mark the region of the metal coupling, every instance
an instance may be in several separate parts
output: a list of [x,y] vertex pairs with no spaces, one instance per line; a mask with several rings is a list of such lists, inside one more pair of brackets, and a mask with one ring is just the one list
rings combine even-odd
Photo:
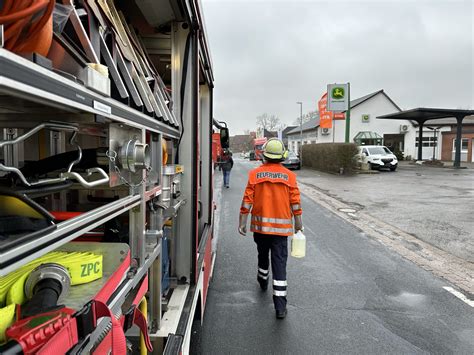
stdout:
[[150,150],[148,144],[142,143],[136,139],[128,141],[120,148],[119,158],[122,168],[131,172],[136,172],[139,170],[149,169],[151,165],[151,161]]
[[52,279],[58,281],[61,285],[61,292],[58,299],[58,302],[66,297],[69,292],[71,284],[71,279],[69,273],[65,267],[59,264],[55,263],[47,263],[40,265],[33,270],[28,277],[25,283],[24,289],[26,297],[31,300],[35,292],[35,288],[40,281],[47,279]]

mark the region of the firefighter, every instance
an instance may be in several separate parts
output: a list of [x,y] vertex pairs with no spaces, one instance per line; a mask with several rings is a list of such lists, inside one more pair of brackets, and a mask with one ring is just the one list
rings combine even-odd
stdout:
[[247,229],[247,221],[250,211],[252,215],[250,231],[254,233],[254,240],[257,246],[258,260],[257,280],[262,290],[267,291],[269,279],[269,254],[271,254],[271,259],[273,282],[273,299],[277,319],[283,319],[287,315],[287,289],[286,268],[288,252],[288,237],[298,230],[302,230],[302,212],[300,200],[300,195],[295,174],[279,164],[286,159],[287,153],[283,141],[272,137],[263,147],[264,163],[259,167],[250,171],[240,211],[239,224],[239,234],[246,235]]

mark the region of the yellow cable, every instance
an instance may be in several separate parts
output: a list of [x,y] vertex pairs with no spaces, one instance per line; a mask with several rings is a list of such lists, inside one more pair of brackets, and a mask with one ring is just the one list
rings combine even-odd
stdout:
[[[139,307],[140,310],[144,316],[146,322],[147,320],[147,300],[145,296],[144,296],[140,302]],[[148,353],[147,348],[145,344],[145,339],[143,333],[141,333],[140,336],[140,355],[147,355]]]

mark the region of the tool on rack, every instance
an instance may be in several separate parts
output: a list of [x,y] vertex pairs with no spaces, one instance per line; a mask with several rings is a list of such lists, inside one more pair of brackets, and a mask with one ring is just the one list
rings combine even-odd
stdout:
[[78,152],[78,157],[70,163],[66,172],[60,173],[59,177],[55,178],[42,179],[37,181],[28,181],[25,177],[20,169],[0,163],[0,171],[11,172],[18,176],[23,184],[29,187],[41,185],[55,184],[63,182],[67,180],[75,180],[83,186],[89,188],[104,184],[109,182],[109,177],[103,169],[99,167],[88,168],[86,171],[88,177],[96,173],[100,174],[101,178],[96,180],[90,181],[85,180],[79,173],[72,171],[72,167],[81,161],[82,157],[82,150],[75,140],[78,130],[79,129],[75,126],[58,123],[42,123],[21,136],[11,140],[0,141],[0,149],[6,146],[20,143],[33,135],[43,129],[49,129],[63,131],[68,131],[73,132],[69,143],[76,147]]

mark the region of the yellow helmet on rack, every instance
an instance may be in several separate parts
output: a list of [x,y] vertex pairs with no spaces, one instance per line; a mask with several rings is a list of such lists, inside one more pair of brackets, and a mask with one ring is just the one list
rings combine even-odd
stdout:
[[263,153],[264,157],[265,157],[272,160],[283,160],[287,158],[288,153],[283,142],[280,139],[276,138],[271,138],[264,144],[263,149]]

